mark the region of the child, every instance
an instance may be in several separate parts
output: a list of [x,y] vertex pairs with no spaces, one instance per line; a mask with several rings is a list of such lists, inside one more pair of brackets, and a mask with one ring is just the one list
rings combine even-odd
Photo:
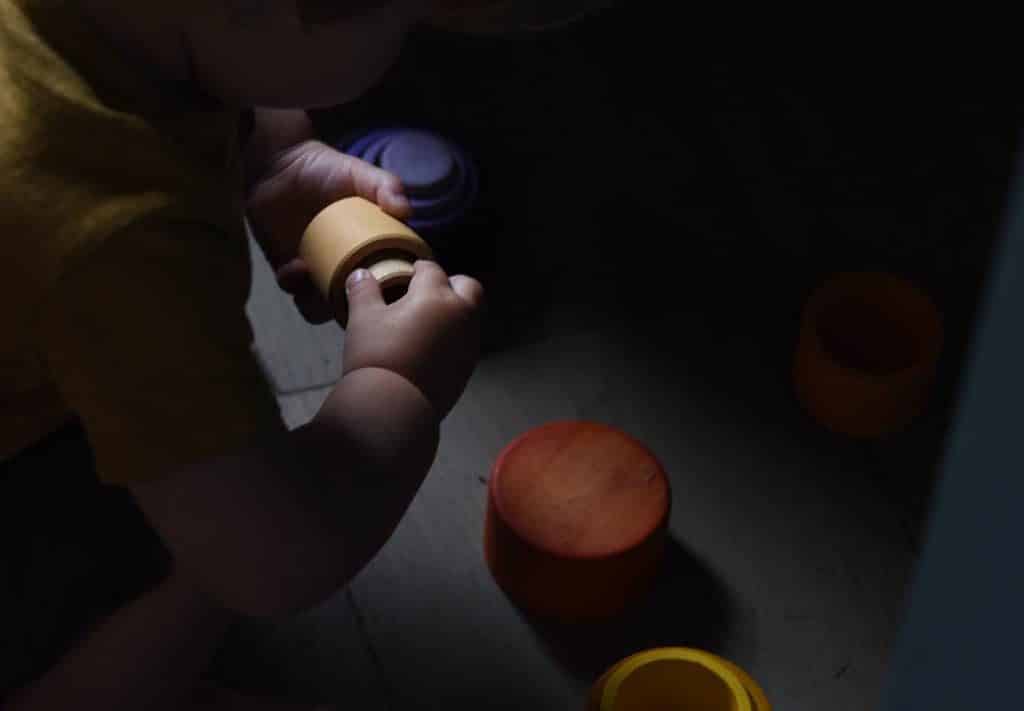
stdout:
[[306,609],[342,588],[388,540],[434,460],[440,423],[460,396],[476,362],[482,287],[469,276],[448,276],[433,262],[419,262],[407,296],[387,306],[374,279],[360,270],[347,283],[350,310],[341,378],[311,422],[289,433],[250,350],[252,334],[244,309],[251,280],[241,214],[247,213],[263,250],[306,318],[317,324],[332,318],[296,252],[303,228],[320,209],[340,198],[359,194],[401,219],[410,209],[396,177],[317,143],[303,109],[341,104],[373,85],[394,60],[409,29],[427,18],[461,31],[545,24],[534,3],[518,18],[511,2],[271,0],[128,2],[121,0],[0,0],[0,380],[0,705],[11,710],[60,709],[285,708],[203,686],[199,680],[227,625],[238,616],[278,616]]

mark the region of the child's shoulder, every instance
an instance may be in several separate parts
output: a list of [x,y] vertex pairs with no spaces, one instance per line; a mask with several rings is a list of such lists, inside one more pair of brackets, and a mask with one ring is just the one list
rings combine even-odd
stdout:
[[[8,133],[17,136],[19,141],[53,140],[55,131],[74,130],[75,125],[101,113],[104,107],[97,90],[112,72],[102,60],[103,50],[98,39],[84,30],[74,11],[61,12],[51,3],[32,0],[0,0],[0,76],[4,77],[7,89],[0,107],[0,121]],[[31,131],[18,131],[25,123],[31,124]]]
[[233,167],[231,159],[237,148],[230,139],[238,129],[237,113],[194,106],[159,84],[97,34],[85,30],[90,26],[78,4],[49,0],[0,0],[0,74],[6,89],[0,93],[0,188],[9,196],[45,194],[59,210],[40,205],[39,199],[26,201],[20,209],[32,211],[32,220],[81,220],[83,212],[103,212],[102,202],[150,204],[155,194],[163,205],[174,204],[204,222],[210,209],[205,207]]

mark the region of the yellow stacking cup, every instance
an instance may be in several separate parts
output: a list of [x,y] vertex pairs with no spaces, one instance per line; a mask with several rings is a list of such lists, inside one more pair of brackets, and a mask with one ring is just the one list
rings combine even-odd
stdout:
[[586,711],[771,711],[771,706],[763,690],[748,674],[731,662],[704,651],[679,647],[648,650],[628,657],[609,669],[592,688]]

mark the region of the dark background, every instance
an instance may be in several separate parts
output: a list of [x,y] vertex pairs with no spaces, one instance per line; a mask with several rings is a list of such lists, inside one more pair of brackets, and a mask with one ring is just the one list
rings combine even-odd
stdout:
[[[463,37],[425,30],[413,36],[400,62],[382,84],[356,102],[314,116],[324,138],[331,141],[351,130],[394,122],[432,127],[462,144],[476,157],[484,176],[480,206],[441,261],[451,271],[468,271],[484,281],[490,299],[488,347],[496,351],[544,334],[545,314],[554,303],[573,302],[597,318],[621,319],[650,345],[680,356],[681,367],[708,367],[708,378],[734,382],[746,359],[770,362],[784,377],[790,362],[800,309],[812,288],[837,270],[880,269],[910,277],[929,292],[945,318],[946,346],[931,413],[911,433],[886,443],[854,446],[856,456],[880,456],[905,471],[890,484],[918,519],[925,512],[995,239],[999,234],[1024,106],[1002,56],[925,32],[881,37],[862,32],[840,42],[837,20],[808,41],[809,30],[746,37],[727,22],[683,22],[668,3],[625,2],[562,31],[519,37]],[[720,329],[748,331],[750,350],[721,354],[693,343],[688,329],[643,328],[674,310],[697,306]]]

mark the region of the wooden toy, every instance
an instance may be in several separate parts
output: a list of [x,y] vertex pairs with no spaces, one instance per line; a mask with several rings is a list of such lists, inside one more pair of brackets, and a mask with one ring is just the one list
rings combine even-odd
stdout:
[[401,297],[413,275],[413,264],[417,259],[432,259],[432,250],[413,230],[371,202],[359,197],[352,197],[334,203],[320,212],[307,227],[300,244],[299,253],[308,266],[314,281],[322,293],[335,308],[342,325],[347,321],[347,304],[344,285],[348,276],[358,268],[368,269],[380,284],[386,300],[390,302]]
[[676,709],[691,709],[703,711],[771,711],[771,706],[763,690],[748,674],[731,662],[704,651],[679,647],[669,647],[649,650],[630,656],[612,667],[592,686],[585,711],[650,711]]
[[941,350],[943,331],[941,316],[929,298],[915,286],[900,277],[882,273],[843,273],[830,280],[812,295],[804,310],[794,366],[794,379],[797,396],[811,416],[830,430],[856,438],[872,438],[898,431],[919,415],[926,405]]
[[566,623],[610,617],[621,612],[650,587],[663,555],[670,507],[670,487],[663,468],[651,452],[634,438],[613,428],[598,423],[570,421],[549,424],[531,431],[511,443],[498,457],[490,477],[484,536],[485,557],[496,581],[514,603],[537,616]]
[[387,127],[356,133],[338,143],[339,150],[378,166],[398,176],[411,203],[412,213],[407,224],[436,249],[443,247],[450,237],[453,229],[462,223],[475,205],[479,192],[479,170],[469,153],[452,141],[430,130],[406,127]]

